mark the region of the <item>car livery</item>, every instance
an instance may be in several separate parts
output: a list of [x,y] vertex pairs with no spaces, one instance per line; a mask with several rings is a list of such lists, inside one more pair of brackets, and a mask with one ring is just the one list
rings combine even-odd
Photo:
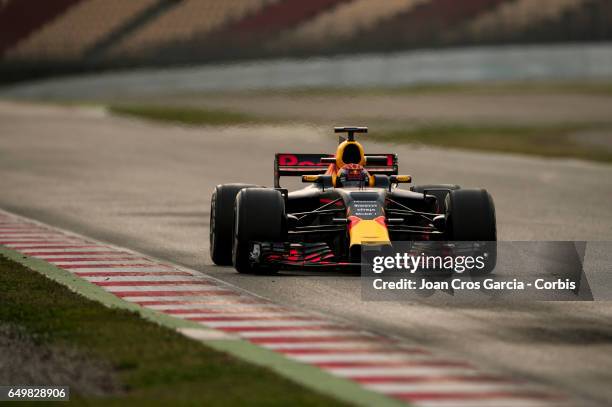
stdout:
[[[213,262],[218,265],[232,265],[241,273],[268,273],[283,269],[312,267],[341,268],[358,266],[361,261],[361,249],[365,246],[392,247],[394,241],[432,242],[466,241],[473,242],[496,242],[495,208],[490,194],[485,189],[463,189],[453,184],[424,185],[403,189],[398,186],[412,182],[412,176],[398,174],[398,157],[392,153],[366,154],[363,147],[355,138],[356,134],[368,132],[366,127],[337,127],[334,132],[347,134],[341,137],[335,154],[305,154],[279,153],[274,156],[274,187],[269,188],[248,184],[223,184],[216,187],[212,195],[210,217],[210,252]],[[280,186],[280,179],[287,176],[300,177],[309,186],[292,192]]]

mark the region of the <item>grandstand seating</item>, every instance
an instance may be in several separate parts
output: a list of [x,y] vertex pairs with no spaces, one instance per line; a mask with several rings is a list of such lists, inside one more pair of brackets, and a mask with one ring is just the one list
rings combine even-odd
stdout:
[[405,12],[399,13],[391,19],[385,21],[353,38],[351,45],[360,44],[366,48],[375,49],[386,49],[418,46],[424,44],[436,45],[446,30],[484,13],[509,0],[429,0]]
[[31,58],[73,60],[79,58],[87,48],[91,46],[115,29],[143,10],[155,4],[156,0],[84,0],[69,8],[59,17],[51,21],[29,36],[21,41],[13,48],[6,52],[6,58],[21,59]]
[[206,0],[185,0],[174,9],[156,18],[133,35],[116,45],[111,54],[135,52],[139,50],[178,41],[187,41],[197,36],[201,37],[212,31],[217,29],[230,22],[238,20],[249,14],[253,13],[270,4],[277,2],[279,0],[234,0],[230,1]]
[[227,0],[0,0],[0,59],[17,70],[27,62],[31,66],[49,64],[58,69],[63,66],[108,67],[185,63],[209,61],[219,58],[252,57],[323,53],[384,51],[422,47],[488,43],[583,40],[608,40],[612,38],[612,0]]
[[474,38],[498,37],[505,34],[512,33],[518,33],[534,25],[547,20],[559,19],[565,11],[582,6],[589,0],[516,0],[501,4],[500,6],[469,21],[462,28],[460,34],[454,34],[458,36],[467,35]]
[[67,9],[82,0],[65,0],[45,1],[41,2],[38,0],[3,0],[0,4],[0,25],[1,29],[0,38],[0,56],[8,49],[12,48],[21,40],[39,29],[46,23],[62,13]]
[[244,19],[227,28],[230,31],[249,33],[275,32],[292,27],[318,15],[328,9],[351,0],[310,0],[306,2],[299,0],[284,0],[268,7],[264,9],[259,13]]
[[357,0],[342,4],[326,13],[320,14],[314,18],[307,21],[286,33],[269,45],[274,48],[309,47],[328,47],[339,41],[348,39],[360,31],[369,29],[401,12],[405,12],[428,0],[387,0],[382,2],[378,0]]
[[318,16],[329,12],[344,4],[348,4],[355,0],[282,0],[263,8],[257,12],[224,27],[211,35],[204,44],[212,51],[224,48],[218,45],[223,43],[233,47],[257,48],[263,50],[266,44],[282,35],[288,30]]

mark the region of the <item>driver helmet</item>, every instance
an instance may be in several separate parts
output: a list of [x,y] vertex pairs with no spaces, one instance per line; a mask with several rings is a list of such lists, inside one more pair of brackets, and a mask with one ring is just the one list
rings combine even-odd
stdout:
[[363,187],[369,185],[370,177],[368,173],[362,165],[358,164],[346,164],[339,170],[336,179],[336,187]]

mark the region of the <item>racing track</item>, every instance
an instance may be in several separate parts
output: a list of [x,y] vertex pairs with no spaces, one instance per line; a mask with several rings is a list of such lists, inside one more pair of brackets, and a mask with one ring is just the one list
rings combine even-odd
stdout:
[[[275,277],[240,276],[231,269],[211,266],[207,251],[208,199],[215,183],[243,181],[270,185],[272,180],[272,158],[275,151],[332,151],[335,136],[310,127],[192,128],[158,125],[106,116],[102,110],[31,106],[0,103],[0,171],[2,183],[0,207],[54,225],[194,268],[280,303],[330,314],[383,334],[395,336],[408,343],[420,343],[508,374],[533,379],[603,405],[612,398],[612,328],[610,303],[526,303],[509,306],[486,304],[455,306],[433,305],[425,301],[400,303],[360,302],[359,277],[287,272]],[[454,182],[467,186],[485,186],[496,199],[500,240],[612,240],[612,167],[573,161],[543,160],[527,158],[366,144],[367,152],[395,151],[399,154],[401,172],[412,174],[417,183]]]

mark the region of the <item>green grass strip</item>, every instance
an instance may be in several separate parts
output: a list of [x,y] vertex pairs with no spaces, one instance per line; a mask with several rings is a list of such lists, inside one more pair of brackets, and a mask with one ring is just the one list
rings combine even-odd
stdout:
[[199,96],[205,95],[210,97],[231,95],[238,96],[277,96],[298,97],[321,96],[380,96],[458,94],[468,95],[473,94],[493,95],[514,94],[529,96],[535,94],[586,95],[607,96],[612,95],[612,82],[608,80],[594,81],[541,81],[520,81],[433,83],[421,83],[391,86],[370,87],[366,86],[353,87],[347,86],[311,86],[270,89],[214,91],[195,93]]
[[208,110],[199,108],[181,107],[155,106],[153,105],[112,105],[108,107],[109,112],[119,115],[136,117],[144,119],[162,122],[170,122],[191,125],[204,125],[219,126],[234,125],[255,124],[261,122],[261,120],[250,115],[242,113],[223,110]]

